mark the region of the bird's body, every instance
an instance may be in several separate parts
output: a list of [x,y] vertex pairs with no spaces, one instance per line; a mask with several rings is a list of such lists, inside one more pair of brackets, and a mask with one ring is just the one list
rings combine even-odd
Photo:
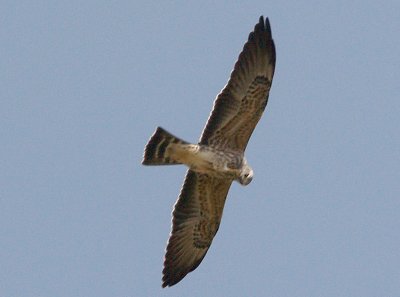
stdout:
[[[193,171],[199,173],[207,174],[214,177],[219,178],[235,180],[236,178],[240,182],[240,177],[242,172],[248,170],[247,162],[242,152],[229,149],[221,149],[212,145],[193,144],[181,140],[160,127],[158,127],[148,144],[145,151],[155,153],[146,155],[142,163],[145,165],[157,165],[180,164],[185,164]],[[158,147],[153,144],[159,143]],[[154,159],[154,155],[159,157]]]
[[175,285],[190,272],[197,268],[206,254],[219,227],[225,202],[231,183],[235,180],[244,185],[250,184],[253,176],[253,171],[247,163],[244,153],[249,139],[254,129],[262,115],[267,103],[275,67],[275,48],[268,19],[264,23],[264,18],[260,17],[259,22],[251,33],[235,66],[228,83],[217,97],[212,111],[198,143],[194,144],[182,140],[163,129],[158,127],[146,146],[142,164],[147,165],[164,165],[185,164],[189,168],[179,197],[174,207],[171,233],[168,243],[165,257],[163,275],[163,287]]

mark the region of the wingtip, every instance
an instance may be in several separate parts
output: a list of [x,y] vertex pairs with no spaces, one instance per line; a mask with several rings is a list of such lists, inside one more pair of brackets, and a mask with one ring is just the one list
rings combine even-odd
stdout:
[[183,277],[178,280],[175,280],[170,277],[168,277],[165,273],[162,279],[162,284],[161,286],[162,288],[171,287],[173,286],[183,279]]
[[266,18],[265,23],[265,27],[267,32],[268,31],[271,35],[271,27],[269,19],[270,18]]
[[257,30],[258,29],[262,31],[265,31],[271,33],[271,29],[270,22],[268,17],[265,18],[265,22],[264,20],[264,16],[262,14],[259,18],[259,23],[257,24],[255,29]]
[[177,271],[170,271],[172,270],[167,268],[168,266],[169,268],[171,264],[167,265],[167,261],[165,258],[164,263],[164,268],[162,272],[163,275],[162,280],[162,288],[171,287],[178,283],[179,282],[186,276],[188,272],[184,273]]

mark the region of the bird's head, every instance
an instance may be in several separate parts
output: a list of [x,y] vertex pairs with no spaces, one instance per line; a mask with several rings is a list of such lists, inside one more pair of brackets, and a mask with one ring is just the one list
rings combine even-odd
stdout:
[[253,176],[253,171],[251,167],[246,164],[242,167],[242,169],[238,178],[239,179],[237,179],[240,184],[244,186],[248,185],[252,180]]

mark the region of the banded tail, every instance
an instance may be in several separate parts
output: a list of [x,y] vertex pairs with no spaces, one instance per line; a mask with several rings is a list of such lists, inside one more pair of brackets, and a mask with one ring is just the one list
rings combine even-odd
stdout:
[[158,126],[154,134],[153,134],[145,148],[142,164],[145,165],[168,165],[183,164],[174,159],[173,154],[179,151],[180,145],[185,145],[190,144],[178,138],[167,131]]

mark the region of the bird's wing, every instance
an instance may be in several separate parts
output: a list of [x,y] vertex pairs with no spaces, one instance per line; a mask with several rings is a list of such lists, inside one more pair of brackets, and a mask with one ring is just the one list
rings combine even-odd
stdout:
[[163,287],[171,286],[177,283],[182,279],[190,272],[197,268],[206,254],[219,227],[227,194],[229,190],[232,180],[214,178],[207,175],[188,170],[180,195],[174,207],[173,214],[171,234],[167,245],[163,273]]
[[268,17],[264,23],[264,19],[261,15],[259,22],[251,33],[235,65],[228,83],[217,97],[214,103],[213,109],[200,139],[200,144],[210,145],[230,148],[239,151],[244,151],[247,145],[248,141],[266,106],[274,73],[276,57],[274,44],[271,33]]

